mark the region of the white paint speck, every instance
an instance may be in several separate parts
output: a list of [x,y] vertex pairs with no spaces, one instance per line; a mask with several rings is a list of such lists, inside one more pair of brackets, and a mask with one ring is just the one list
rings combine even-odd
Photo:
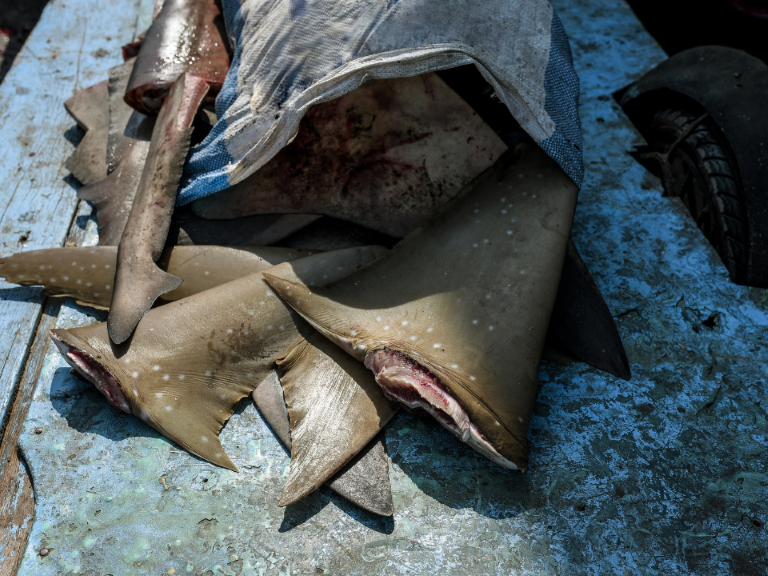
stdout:
[[208,442],[209,440],[207,436],[203,435],[200,438],[202,442]]
[[165,408],[166,411],[170,411],[169,412],[173,410],[173,407],[169,405],[166,405]]
[[439,343],[434,343],[433,346],[434,349],[437,349],[441,347],[441,344]]
[[164,374],[166,375],[162,375],[164,376],[162,377],[164,381],[168,381],[169,380],[169,376],[168,374]]
[[185,375],[181,374],[178,376],[179,380],[183,380],[182,381],[185,379]]
[[153,365],[153,370],[155,371],[159,371],[160,367],[159,365],[155,365],[154,367]]
[[134,371],[133,373],[132,371],[132,377],[135,378],[133,379],[138,378],[139,374],[139,372],[138,371]]
[[433,332],[434,328],[433,327],[429,327],[427,330],[428,334],[429,333]]
[[229,328],[231,329],[227,329],[227,334],[231,334],[233,333],[233,329]]
[[493,331],[494,330],[494,326],[493,325],[489,325],[488,329],[489,331]]

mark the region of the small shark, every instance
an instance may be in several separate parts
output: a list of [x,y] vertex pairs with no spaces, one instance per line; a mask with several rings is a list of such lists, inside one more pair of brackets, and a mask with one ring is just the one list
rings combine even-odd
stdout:
[[193,119],[210,88],[206,82],[193,76],[182,74],[171,87],[154,127],[147,158],[129,216],[119,244],[114,290],[108,320],[108,331],[113,342],[120,344],[129,338],[137,323],[160,295],[178,288],[183,280],[161,270],[155,263],[161,254],[168,234],[182,168],[189,146]]
[[376,262],[339,281],[323,287],[309,287],[270,270],[262,274],[279,295],[321,333],[371,370],[386,396],[413,409],[426,411],[463,441],[504,468],[526,471],[528,463],[526,436],[536,389],[538,368],[568,244],[578,189],[557,164],[537,147],[521,144],[490,168],[424,227],[412,233]]
[[296,138],[255,174],[226,190],[195,202],[192,207],[199,216],[217,219],[252,214],[294,213],[316,213],[345,220],[400,238],[427,222],[440,207],[495,161],[508,148],[488,125],[452,90],[435,73],[414,77],[372,81],[333,101],[313,106],[302,119]]

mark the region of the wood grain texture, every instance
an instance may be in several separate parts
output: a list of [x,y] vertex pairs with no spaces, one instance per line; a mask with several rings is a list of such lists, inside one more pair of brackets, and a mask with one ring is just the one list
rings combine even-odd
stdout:
[[[67,137],[75,123],[66,113],[62,103],[75,92],[106,78],[108,68],[120,62],[120,46],[135,39],[137,24],[146,25],[138,16],[142,0],[123,0],[111,3],[108,11],[96,0],[51,0],[0,87],[0,125],[3,131],[0,147],[0,253],[6,255],[21,251],[62,245],[78,205],[75,186],[68,181],[64,162],[74,149]],[[39,319],[42,301],[39,289],[22,289],[0,283],[0,422],[5,422],[10,401],[20,376],[35,327]]]
[[34,516],[34,499],[31,480],[25,466],[19,459],[18,438],[33,396],[48,344],[50,330],[54,328],[61,304],[61,299],[50,299],[43,314],[31,348],[28,361],[10,411],[7,425],[0,443],[0,576],[9,576],[15,574],[25,549]]

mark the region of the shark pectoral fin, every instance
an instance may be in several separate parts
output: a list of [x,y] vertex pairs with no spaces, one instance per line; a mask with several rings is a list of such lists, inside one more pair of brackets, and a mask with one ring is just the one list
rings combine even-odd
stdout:
[[612,315],[586,265],[572,240],[568,244],[560,282],[550,321],[547,337],[581,360],[599,369],[626,380],[631,378],[630,367],[622,341]]
[[276,370],[272,370],[269,374],[257,387],[252,394],[253,399],[262,415],[285,448],[291,450],[290,420],[278,374]]
[[[127,267],[119,268],[115,277],[115,285],[110,307],[107,325],[111,340],[117,344],[121,344],[129,338],[139,321],[152,306],[159,296],[177,289],[181,286],[183,280],[162,270],[153,261],[145,262],[134,260]],[[120,279],[123,275],[127,276],[121,283]]]
[[238,472],[239,470],[227,455],[220,441],[219,434],[226,421],[232,416],[235,406],[246,394],[238,393],[222,386],[208,387],[202,379],[196,380],[194,375],[187,374],[183,384],[174,383],[173,374],[167,383],[160,376],[154,382],[145,384],[153,391],[140,399],[142,412],[138,414],[145,422],[193,454],[216,465]]
[[64,247],[23,252],[0,259],[0,276],[12,283],[28,286],[43,286],[47,294],[54,296],[71,296],[89,305],[104,308],[108,307],[111,296],[111,287],[113,283],[116,255],[116,247]]
[[[176,362],[146,366],[137,356],[132,359],[130,347],[111,345],[102,324],[79,329],[56,329],[51,332],[52,339],[67,362],[102,393],[112,405],[139,418],[166,437],[193,454],[219,466],[238,471],[222,447],[219,437],[220,430],[231,416],[238,402],[251,392],[251,387],[228,379],[225,374],[201,373],[193,358],[181,358]],[[119,360],[115,355],[116,349],[121,355]]]
[[370,371],[319,334],[315,331],[305,339],[299,339],[286,356],[277,361],[290,420],[292,445],[290,471],[278,506],[292,504],[318,488],[340,470],[372,440],[397,411],[398,406],[386,399]]

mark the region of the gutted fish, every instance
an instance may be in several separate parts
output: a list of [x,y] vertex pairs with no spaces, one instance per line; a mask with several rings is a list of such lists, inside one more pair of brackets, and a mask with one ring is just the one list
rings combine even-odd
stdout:
[[269,271],[263,275],[278,293],[319,331],[373,371],[386,396],[411,408],[427,411],[456,436],[493,461],[509,469],[526,470],[528,462],[526,436],[536,389],[538,368],[568,242],[577,196],[577,187],[554,162],[536,147],[521,144],[514,153],[503,157],[425,227],[415,231],[376,262],[339,282],[314,289]]
[[489,166],[506,150],[506,146],[488,125],[452,90],[435,73],[420,76],[369,82],[356,90],[330,102],[311,107],[303,119],[296,138],[273,159],[248,179],[222,192],[194,203],[195,213],[207,218],[231,218],[239,215],[282,213],[313,213],[336,217],[400,238],[427,222],[440,207]]

